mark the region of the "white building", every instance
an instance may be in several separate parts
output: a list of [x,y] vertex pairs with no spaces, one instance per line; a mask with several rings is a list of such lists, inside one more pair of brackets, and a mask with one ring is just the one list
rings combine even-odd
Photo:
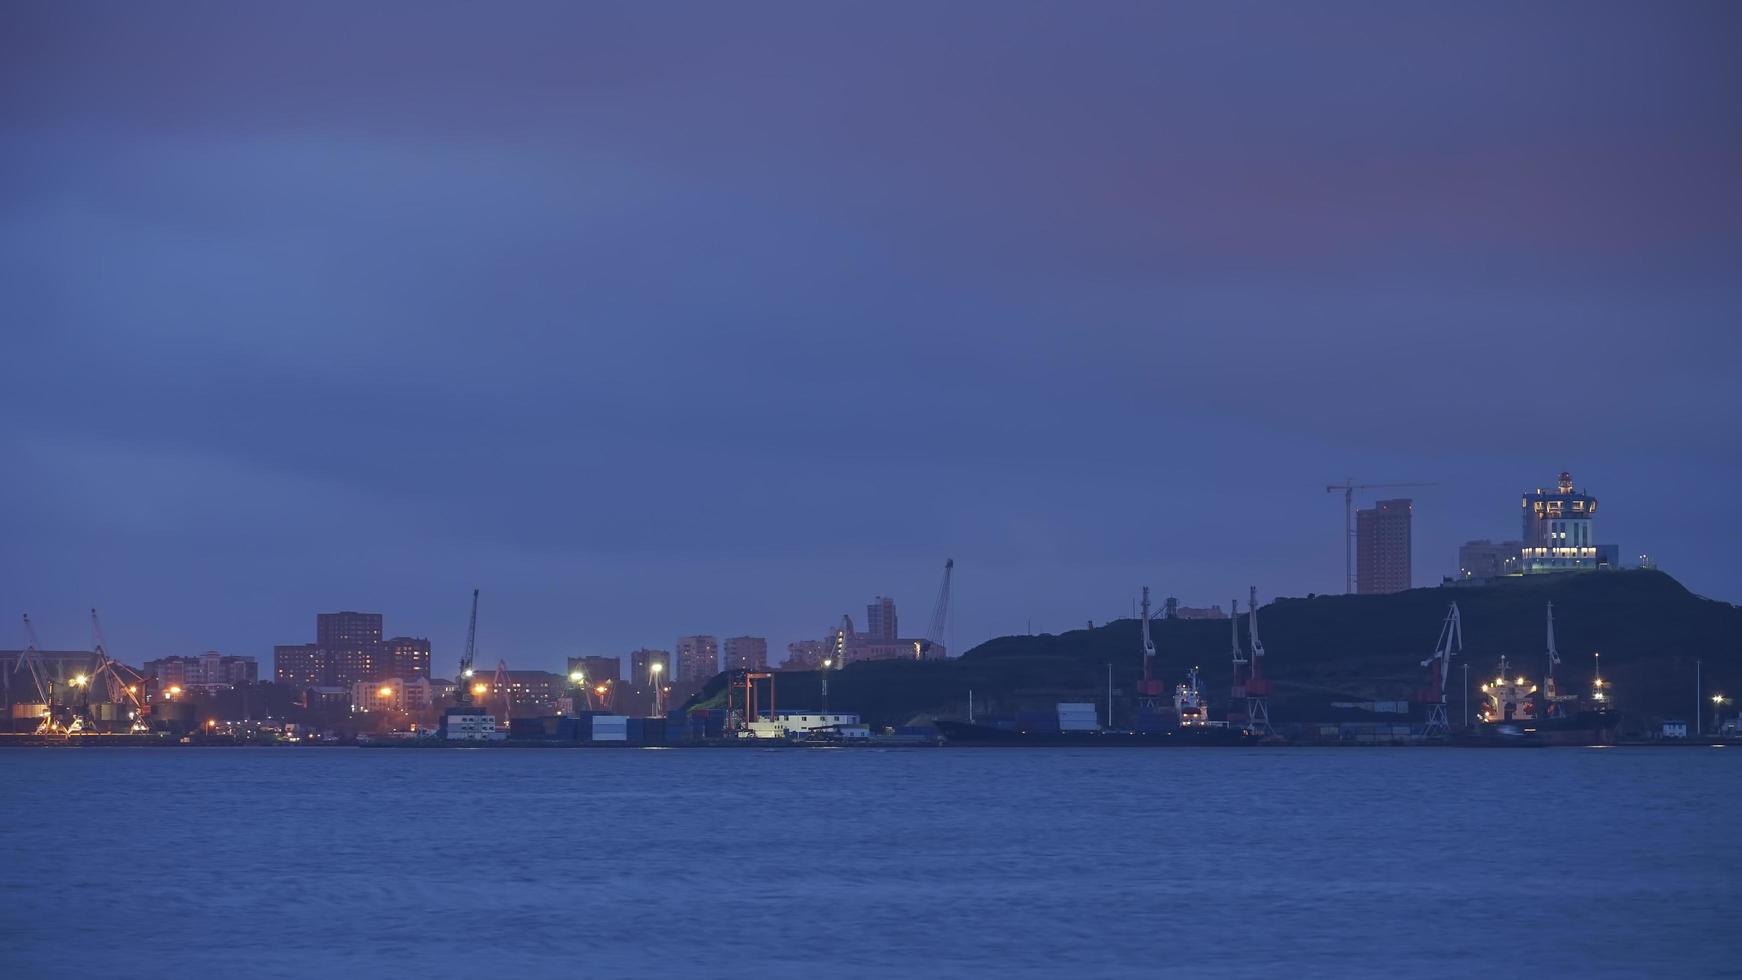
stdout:
[[755,738],[779,739],[821,730],[837,730],[845,734],[852,734],[849,729],[862,728],[860,715],[853,713],[839,713],[817,712],[802,709],[792,712],[777,712],[772,720],[760,719],[750,722],[748,728]]
[[507,733],[498,730],[495,715],[488,713],[449,713],[444,718],[444,735],[448,741],[500,741],[506,739]]

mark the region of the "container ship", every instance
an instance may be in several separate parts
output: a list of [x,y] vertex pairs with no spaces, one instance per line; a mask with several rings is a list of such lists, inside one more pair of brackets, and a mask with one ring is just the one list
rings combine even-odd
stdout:
[[1588,694],[1563,693],[1558,686],[1557,669],[1561,663],[1555,643],[1553,603],[1547,604],[1546,669],[1540,685],[1532,683],[1523,673],[1512,673],[1507,657],[1501,656],[1497,678],[1481,686],[1485,701],[1480,717],[1482,737],[1519,739],[1554,745],[1613,744],[1616,740],[1617,721],[1608,684],[1600,675],[1600,655],[1594,654],[1593,677]]

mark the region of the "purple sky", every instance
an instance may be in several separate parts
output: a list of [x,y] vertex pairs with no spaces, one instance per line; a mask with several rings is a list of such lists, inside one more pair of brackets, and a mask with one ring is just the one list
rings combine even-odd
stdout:
[[900,601],[905,633],[923,632],[944,557],[957,559],[957,650],[998,633],[1063,629],[1125,613],[1140,584],[1192,604],[1341,589],[1341,504],[1323,485],[1341,479],[1438,481],[1416,493],[1416,583],[1453,571],[1460,541],[1516,536],[1518,495],[1567,468],[1602,501],[1597,538],[1652,555],[1698,593],[1742,599],[1736,481],[1742,476],[1742,127],[1741,6],[1730,3],[994,3],[599,4],[8,3],[0,7],[0,260],[5,348],[0,610],[30,612],[49,646],[87,644],[84,609],[97,605],[123,660],[212,648],[267,657],[272,643],[311,640],[316,610],[371,609],[457,656],[472,586],[484,589],[483,655],[532,668],[702,633],[767,635],[775,652],[885,593]]

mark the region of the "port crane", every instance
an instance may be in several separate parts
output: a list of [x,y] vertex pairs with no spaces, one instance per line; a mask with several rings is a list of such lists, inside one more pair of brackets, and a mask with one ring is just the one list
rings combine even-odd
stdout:
[[1352,594],[1355,590],[1355,583],[1353,561],[1354,539],[1355,533],[1353,523],[1353,491],[1358,490],[1382,489],[1435,486],[1433,482],[1401,482],[1356,484],[1351,477],[1346,479],[1343,484],[1326,485],[1326,493],[1343,492],[1345,505],[1345,593]]
[[508,669],[504,660],[499,660],[492,681],[493,692],[500,703],[501,712],[498,718],[498,727],[502,729],[508,728],[511,708],[510,694],[511,684]]
[[120,671],[124,667],[109,657],[97,610],[90,609],[94,652],[98,662],[85,684],[95,685],[99,678],[103,680],[108,703],[128,706],[130,714],[130,731],[143,732],[149,730],[145,721],[146,707],[140,695],[140,686],[143,676],[137,676],[130,680],[121,676]]
[[35,734],[48,734],[55,731],[57,724],[54,699],[55,689],[53,679],[46,676],[46,668],[41,662],[38,640],[28,614],[22,614],[22,620],[26,635],[26,646],[15,663],[13,673],[28,667],[39,701],[44,707],[44,713]]
[[[1259,635],[1257,616],[1258,601],[1255,586],[1251,586],[1249,593],[1249,642],[1251,648],[1248,673],[1244,685],[1248,725],[1252,730],[1271,735],[1271,727],[1268,715],[1268,696],[1271,691],[1271,682],[1263,675],[1262,666],[1265,651]],[[1235,623],[1234,628],[1237,634],[1237,617],[1232,615],[1233,609],[1231,604],[1231,618]],[[1237,638],[1235,647],[1238,652]]]
[[1450,667],[1450,659],[1462,650],[1460,613],[1456,602],[1451,602],[1434,654],[1421,662],[1421,666],[1429,669],[1428,686],[1417,692],[1416,700],[1429,704],[1429,715],[1424,734],[1425,739],[1442,739],[1449,736],[1449,723],[1447,719],[1446,683]]
[[474,588],[466,645],[460,662],[456,684],[456,704],[463,707],[471,704],[472,698],[470,679],[474,676],[475,647],[478,608],[479,590]]
[[1141,716],[1146,708],[1151,716],[1163,706],[1163,683],[1155,676],[1154,667],[1156,648],[1150,634],[1151,612],[1148,586],[1142,588],[1141,611],[1142,673],[1138,685],[1138,703]]
[[933,650],[942,650],[946,657],[950,651],[942,645],[947,625],[950,605],[953,567],[953,559],[946,559],[942,581],[934,608],[931,623],[918,651],[920,659],[933,659],[936,655]]

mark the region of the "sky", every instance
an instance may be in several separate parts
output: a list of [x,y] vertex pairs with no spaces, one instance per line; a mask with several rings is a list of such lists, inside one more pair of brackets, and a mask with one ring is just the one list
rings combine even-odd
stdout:
[[1567,470],[1601,501],[1597,533],[1715,599],[1742,600],[1736,482],[1742,475],[1742,62],[1733,55],[1742,8],[1728,2],[676,3],[15,3],[0,4],[0,453],[0,611],[31,614],[46,647],[85,647],[93,605],[121,660],[216,649],[268,658],[274,643],[312,642],[316,611],[381,611],[389,633],[430,636],[438,665],[459,655],[472,588],[481,588],[480,657],[531,669],[705,633],[766,635],[774,658],[882,594],[897,598],[904,635],[924,634],[946,557],[955,559],[953,649],[1011,632],[1057,632],[1127,614],[1141,585],[1194,606],[1342,588],[1342,480],[1435,484],[1356,497],[1413,495],[1415,583],[1452,573],[1463,540],[1517,536],[1519,495]]

